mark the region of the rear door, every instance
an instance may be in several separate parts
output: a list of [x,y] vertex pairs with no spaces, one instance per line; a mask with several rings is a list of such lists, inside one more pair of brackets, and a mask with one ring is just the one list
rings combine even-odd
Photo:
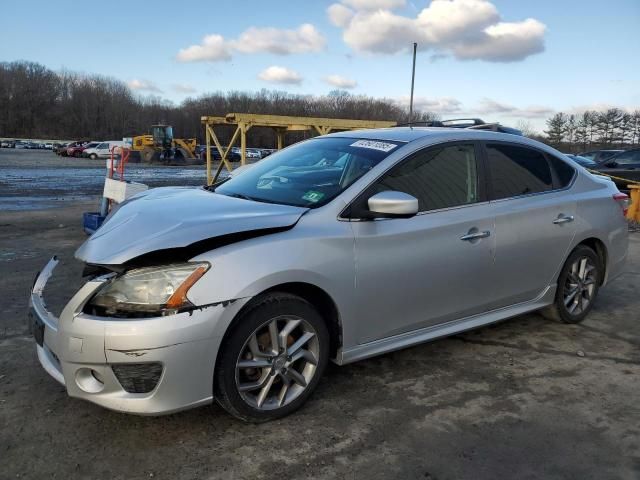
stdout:
[[[361,306],[358,324],[358,344],[426,327],[484,311],[491,297],[492,284],[491,280],[494,245],[493,220],[488,202],[485,197],[478,146],[472,142],[430,147],[415,153],[391,169],[360,195],[356,202],[364,202],[375,193],[391,190],[407,193],[418,198],[420,213],[414,217],[352,222],[355,238],[357,304]],[[360,203],[354,210],[366,208]]]
[[574,222],[577,204],[567,190],[575,175],[575,169],[569,163],[527,146],[502,142],[486,142],[485,151],[489,182],[488,189],[492,211],[495,216],[495,235],[496,241],[494,299],[493,309],[534,299],[543,293],[563,264],[575,233]]

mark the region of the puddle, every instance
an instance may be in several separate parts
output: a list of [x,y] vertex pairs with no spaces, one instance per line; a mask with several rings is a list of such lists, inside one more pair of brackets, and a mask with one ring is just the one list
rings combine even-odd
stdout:
[[24,251],[26,252],[6,252],[0,253],[0,262],[7,262],[22,259],[32,258],[36,256],[35,252]]
[[[104,168],[44,167],[37,168],[32,166],[18,167],[12,166],[0,167],[0,211],[17,211],[55,208],[62,202],[91,200],[102,193],[106,172]],[[126,169],[125,179],[147,184],[151,187],[168,186],[197,186],[206,184],[206,171],[204,167],[139,167],[131,166]]]

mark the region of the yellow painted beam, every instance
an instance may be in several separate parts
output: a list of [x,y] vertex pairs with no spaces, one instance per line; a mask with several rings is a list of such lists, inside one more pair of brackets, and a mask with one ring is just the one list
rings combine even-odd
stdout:
[[309,129],[317,127],[315,126],[329,127],[336,130],[345,130],[371,128],[382,128],[395,126],[397,122],[390,121],[358,120],[329,118],[288,116],[238,113],[229,113],[225,117],[207,116],[200,117],[203,124],[225,124],[250,123],[256,126],[266,126],[297,129]]
[[[201,123],[205,125],[207,149],[207,180],[209,184],[216,183],[224,165],[231,173],[232,166],[227,159],[227,155],[240,136],[241,158],[241,165],[246,165],[246,149],[247,145],[246,136],[248,130],[254,126],[271,127],[276,131],[277,143],[277,148],[281,150],[284,146],[284,136],[287,131],[308,131],[313,135],[314,130],[320,135],[325,135],[332,131],[380,128],[394,127],[398,123],[391,121],[357,120],[329,118],[271,115],[240,113],[230,113],[224,116],[201,116]],[[237,126],[226,150],[224,152],[212,127],[218,125]],[[212,139],[222,158],[215,175],[211,176],[211,164],[210,145]]]

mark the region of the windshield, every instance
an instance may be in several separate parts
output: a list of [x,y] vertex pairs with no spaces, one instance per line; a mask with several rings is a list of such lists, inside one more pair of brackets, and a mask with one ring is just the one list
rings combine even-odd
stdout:
[[400,143],[396,142],[334,137],[335,138],[320,138],[298,143],[259,162],[241,174],[219,185],[214,191],[220,194],[258,201],[315,208],[329,202],[396,149]]

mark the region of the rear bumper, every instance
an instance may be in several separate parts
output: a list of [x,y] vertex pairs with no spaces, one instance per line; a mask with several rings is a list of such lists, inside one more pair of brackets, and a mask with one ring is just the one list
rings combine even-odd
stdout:
[[[57,262],[55,256],[38,277],[31,295],[31,316],[38,358],[44,370],[65,387],[70,396],[83,399],[116,411],[146,415],[166,414],[211,402],[215,361],[224,330],[245,302],[237,301],[230,304],[208,306],[192,312],[156,318],[130,319],[95,317],[82,312],[84,305],[107,279],[101,278],[87,282],[69,302],[58,319],[48,311],[42,297],[42,291]],[[142,389],[133,387],[143,385]]]

